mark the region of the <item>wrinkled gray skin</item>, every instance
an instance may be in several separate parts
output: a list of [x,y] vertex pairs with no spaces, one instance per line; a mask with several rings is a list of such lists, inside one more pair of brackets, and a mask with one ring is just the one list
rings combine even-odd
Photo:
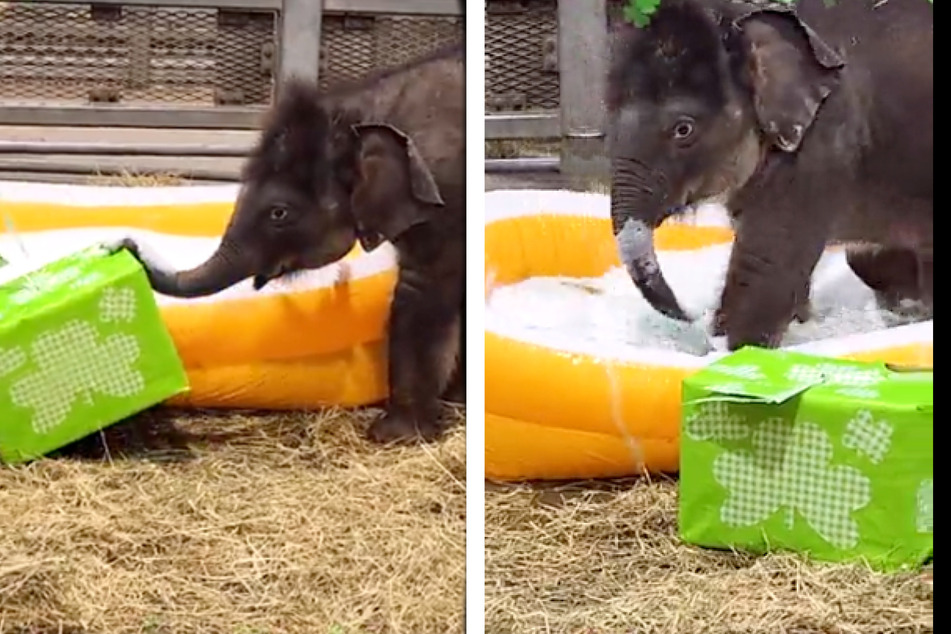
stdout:
[[778,347],[791,319],[809,319],[809,279],[826,245],[847,243],[849,264],[886,307],[897,309],[904,299],[919,302],[927,314],[933,314],[933,12],[927,0],[890,0],[873,9],[876,0],[844,0],[829,8],[820,0],[801,0],[792,12],[718,0],[665,0],[646,29],[626,25],[616,30],[607,94],[612,175],[612,222],[622,261],[645,298],[657,310],[675,319],[690,320],[662,275],[653,246],[653,231],[667,218],[704,199],[722,200],[733,217],[736,237],[715,323],[716,334],[725,334],[730,350],[746,345]]
[[443,394],[458,401],[464,399],[464,375],[459,363],[464,338],[465,188],[464,55],[460,45],[324,95],[313,81],[294,79],[282,87],[264,125],[261,138],[245,166],[237,205],[216,252],[204,263],[189,271],[168,271],[149,261],[129,238],[114,246],[128,248],[142,261],[155,291],[180,298],[213,294],[251,277],[257,290],[279,276],[322,267],[343,258],[359,239],[365,251],[373,251],[384,239],[395,246],[400,267],[388,327],[388,374],[390,390],[386,415],[372,424],[369,437],[380,442],[436,438],[442,431],[438,400]]

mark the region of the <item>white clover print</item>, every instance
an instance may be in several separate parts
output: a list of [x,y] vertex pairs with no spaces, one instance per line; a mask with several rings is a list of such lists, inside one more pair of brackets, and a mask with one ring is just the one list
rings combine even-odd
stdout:
[[27,360],[26,354],[19,348],[12,348],[8,349],[0,349],[0,377],[3,377],[19,369]]
[[834,448],[828,435],[820,426],[810,423],[792,424],[779,418],[771,418],[760,423],[753,435],[753,452],[727,452],[715,458],[713,470],[715,479],[728,490],[728,496],[720,511],[721,520],[727,525],[737,527],[757,525],[782,509],[786,527],[792,530],[797,510],[819,536],[837,548],[852,548],[859,542],[859,528],[851,514],[869,503],[871,496],[870,480],[856,468],[843,465],[830,465]]
[[875,389],[866,387],[844,387],[834,391],[839,395],[856,398],[869,399],[876,399],[880,397],[879,391]]
[[37,369],[14,382],[10,388],[11,399],[16,406],[33,409],[32,426],[36,433],[44,434],[65,421],[77,399],[82,398],[91,403],[95,394],[123,397],[133,396],[145,388],[144,378],[131,366],[141,353],[135,336],[124,334],[112,334],[100,342],[96,329],[87,321],[73,320],[61,327],[49,330],[36,337],[30,348]]
[[82,271],[74,266],[54,272],[49,272],[42,270],[27,274],[23,276],[23,284],[20,289],[10,295],[9,302],[18,305],[23,305],[48,292],[55,287],[73,282],[82,276]]
[[69,284],[70,288],[75,290],[78,289],[102,282],[105,277],[101,272],[95,271],[91,271],[86,274],[76,279]]
[[922,533],[933,533],[933,479],[925,479],[920,483],[917,493],[917,520],[916,524],[917,532]]
[[720,401],[712,401],[700,404],[693,413],[686,418],[684,433],[692,439],[700,441],[711,440],[719,442],[742,439],[749,435],[749,426],[744,416],[737,413],[736,409],[726,402]]
[[710,369],[722,374],[735,378],[744,379],[752,381],[758,381],[766,378],[758,366],[751,364],[745,364],[741,365],[735,365],[715,366]]
[[886,420],[875,420],[872,412],[868,410],[859,410],[854,417],[847,422],[844,436],[842,441],[844,446],[853,450],[869,459],[873,464],[878,464],[882,461],[889,450],[894,427]]
[[135,291],[129,287],[109,288],[104,290],[99,302],[100,320],[107,323],[120,322],[129,322],[135,319],[137,303]]
[[747,386],[743,383],[737,381],[727,382],[709,385],[707,389],[711,392],[723,394],[744,394],[747,390]]
[[832,384],[851,387],[871,387],[876,386],[888,378],[883,372],[872,368],[866,369],[827,363],[820,363],[815,365],[795,364],[786,372],[786,378],[797,382],[810,383],[822,381]]

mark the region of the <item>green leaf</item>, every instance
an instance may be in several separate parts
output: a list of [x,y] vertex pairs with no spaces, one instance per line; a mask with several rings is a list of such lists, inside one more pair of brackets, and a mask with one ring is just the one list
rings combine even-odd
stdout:
[[645,27],[649,22],[651,16],[655,13],[662,0],[631,0],[625,7],[623,13],[625,19],[639,27]]

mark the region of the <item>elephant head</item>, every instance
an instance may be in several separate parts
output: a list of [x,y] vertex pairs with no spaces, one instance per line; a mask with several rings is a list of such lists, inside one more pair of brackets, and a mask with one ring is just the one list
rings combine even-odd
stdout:
[[[320,268],[343,258],[359,240],[368,252],[384,239],[391,240],[422,219],[422,212],[408,198],[435,205],[443,204],[435,182],[411,140],[398,129],[384,124],[354,125],[359,115],[325,105],[314,83],[292,78],[280,91],[259,139],[243,169],[236,206],[216,251],[203,263],[190,270],[169,272],[143,260],[153,288],[161,294],[182,297],[210,295],[250,277],[256,290],[262,288],[273,279],[302,270]],[[143,259],[136,246],[127,240],[122,244]],[[356,196],[356,208],[351,203],[351,196]]]
[[839,83],[843,60],[791,11],[756,8],[727,1],[665,0],[645,28],[623,25],[615,35],[606,98],[609,121],[609,144],[612,163],[611,210],[613,230],[623,264],[647,301],[658,311],[675,319],[690,320],[667,283],[658,264],[653,242],[654,231],[665,219],[704,199],[725,198],[745,186],[773,153],[792,157],[804,142],[822,104]]

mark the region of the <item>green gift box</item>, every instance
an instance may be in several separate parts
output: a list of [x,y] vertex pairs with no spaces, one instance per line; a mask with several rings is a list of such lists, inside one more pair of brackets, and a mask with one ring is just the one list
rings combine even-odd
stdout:
[[31,272],[0,283],[0,460],[10,464],[34,459],[187,390],[188,385],[184,368],[159,312],[145,273],[135,258],[125,251],[110,254],[98,246],[75,253]]
[[683,381],[679,502],[679,532],[685,542],[707,547],[736,549],[756,553],[778,550],[798,551],[820,560],[861,561],[885,571],[919,566],[933,554],[933,371],[898,370],[885,364],[848,361],[785,351],[746,347],[716,361]]

